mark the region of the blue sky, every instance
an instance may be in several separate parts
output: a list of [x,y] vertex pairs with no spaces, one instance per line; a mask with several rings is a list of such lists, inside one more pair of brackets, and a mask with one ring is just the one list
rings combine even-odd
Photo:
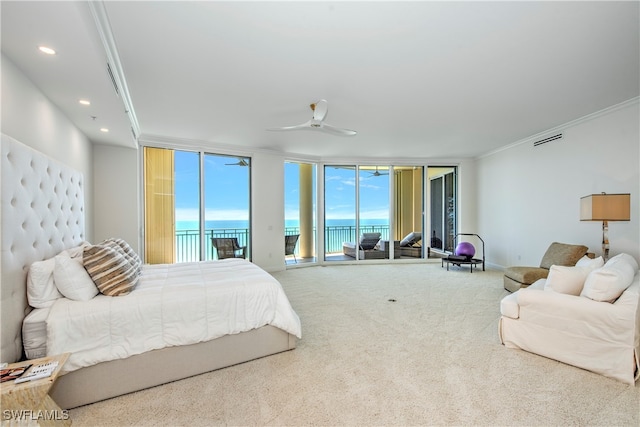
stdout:
[[[206,155],[204,160],[205,204],[205,220],[248,220],[249,195],[249,168],[232,164],[238,162],[240,158],[227,156],[211,155]],[[176,221],[198,221],[199,215],[199,168],[198,153],[175,151],[175,188],[176,198],[175,202],[176,214]]]
[[[247,220],[249,203],[249,168],[231,164],[240,161],[237,157],[205,155],[205,200],[206,212],[205,216],[207,220]],[[175,151],[175,165],[176,221],[198,221],[199,175],[198,153],[179,151]],[[325,202],[327,219],[355,218],[355,182],[356,178],[354,169],[338,168],[327,166],[325,170]],[[368,171],[360,171],[360,195],[361,219],[387,219],[389,214],[388,175],[374,176]],[[299,199],[299,186],[298,163],[285,163],[285,220],[298,219]]]

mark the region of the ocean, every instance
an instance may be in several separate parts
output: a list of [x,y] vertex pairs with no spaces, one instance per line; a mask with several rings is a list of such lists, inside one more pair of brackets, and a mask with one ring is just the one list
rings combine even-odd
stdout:
[[[245,220],[215,220],[213,221],[205,221],[205,229],[209,230],[232,229],[249,229],[249,222]],[[178,221],[176,224],[176,231],[193,230],[198,230],[200,224],[196,221]],[[327,222],[327,226],[355,226],[355,219],[329,219]],[[360,221],[360,226],[370,226],[375,225],[388,226],[389,222],[385,219],[364,219]],[[285,228],[294,228],[299,227],[299,220],[285,220]]]

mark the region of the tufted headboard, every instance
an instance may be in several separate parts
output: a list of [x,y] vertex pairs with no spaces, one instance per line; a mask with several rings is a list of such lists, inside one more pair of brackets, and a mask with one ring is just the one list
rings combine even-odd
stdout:
[[84,187],[82,174],[3,134],[1,138],[1,246],[0,318],[1,336],[0,361],[5,362],[18,361],[22,356],[22,320],[30,310],[27,300],[26,279],[29,266],[34,262],[50,258],[65,249],[79,245],[85,240],[84,219]]

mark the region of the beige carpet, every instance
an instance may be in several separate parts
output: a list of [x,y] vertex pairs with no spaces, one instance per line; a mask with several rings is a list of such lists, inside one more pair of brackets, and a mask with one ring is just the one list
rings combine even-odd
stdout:
[[255,425],[511,425],[560,426],[577,425],[640,426],[640,385],[634,387],[573,367],[518,350],[507,349],[499,343],[497,331],[500,299],[508,293],[502,288],[502,276],[498,271],[473,272],[454,268],[448,272],[438,264],[360,265],[299,268],[275,274],[283,285],[302,321],[303,336],[295,350],[72,410],[70,414],[75,426],[165,425],[170,426]]

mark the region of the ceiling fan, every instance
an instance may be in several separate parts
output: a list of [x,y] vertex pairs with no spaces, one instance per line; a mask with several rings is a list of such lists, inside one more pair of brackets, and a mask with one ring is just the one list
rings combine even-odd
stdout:
[[249,166],[249,163],[243,158],[239,158],[237,163],[227,163],[224,165],[232,165],[246,167],[244,166]]
[[376,166],[375,172],[369,172],[371,176],[380,176],[389,175],[389,173],[387,172],[381,172],[378,170],[378,166]]
[[338,136],[354,136],[358,133],[353,130],[345,129],[332,126],[325,123],[324,120],[327,116],[328,108],[327,101],[323,99],[309,105],[313,113],[312,119],[302,124],[298,125],[284,127],[270,128],[266,130],[273,131],[309,130],[314,130],[323,132]]

